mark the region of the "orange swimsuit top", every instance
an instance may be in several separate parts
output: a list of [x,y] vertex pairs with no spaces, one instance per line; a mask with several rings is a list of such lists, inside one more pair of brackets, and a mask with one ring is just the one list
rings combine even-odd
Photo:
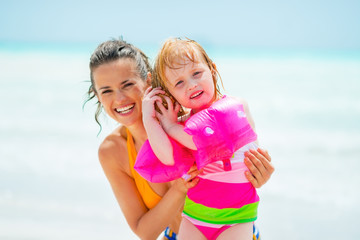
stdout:
[[130,169],[131,172],[135,181],[137,188],[146,206],[150,209],[156,206],[157,204],[161,199],[161,198],[158,194],[154,192],[147,181],[139,175],[139,173],[134,170],[134,165],[136,160],[137,154],[136,150],[131,133],[128,129],[126,129],[127,133],[127,146],[129,159]]

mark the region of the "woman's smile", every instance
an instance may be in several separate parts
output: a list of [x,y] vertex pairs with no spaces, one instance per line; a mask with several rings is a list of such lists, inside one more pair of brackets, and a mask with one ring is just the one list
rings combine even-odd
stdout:
[[135,103],[131,104],[130,104],[123,107],[116,108],[115,111],[118,113],[123,114],[127,114],[131,112],[134,108],[135,107]]

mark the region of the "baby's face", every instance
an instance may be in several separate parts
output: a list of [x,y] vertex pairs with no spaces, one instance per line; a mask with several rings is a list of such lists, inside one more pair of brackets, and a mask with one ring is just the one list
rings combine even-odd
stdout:
[[194,62],[188,59],[183,60],[183,61],[176,64],[171,68],[167,67],[165,69],[165,75],[167,80],[168,80],[166,85],[169,91],[180,104],[185,107],[193,110],[194,113],[208,107],[212,104],[214,97],[215,88],[211,71],[206,63],[199,61]]

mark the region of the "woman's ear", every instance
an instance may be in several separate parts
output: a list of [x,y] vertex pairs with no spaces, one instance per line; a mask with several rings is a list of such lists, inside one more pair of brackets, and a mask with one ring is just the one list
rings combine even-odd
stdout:
[[101,103],[100,100],[99,94],[98,93],[94,88],[93,86],[93,91],[94,95],[97,99],[99,103]]
[[147,76],[146,82],[148,86],[151,86],[151,73],[149,72],[148,71]]

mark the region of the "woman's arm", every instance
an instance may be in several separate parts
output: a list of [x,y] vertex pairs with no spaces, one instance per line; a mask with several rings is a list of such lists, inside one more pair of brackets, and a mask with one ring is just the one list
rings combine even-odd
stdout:
[[195,178],[198,172],[195,168],[190,172],[191,180],[186,181],[182,179],[176,181],[180,181],[169,189],[158,204],[151,210],[147,209],[139,193],[133,178],[129,174],[129,170],[125,170],[125,165],[128,164],[128,158],[119,159],[119,156],[127,156],[127,150],[125,144],[120,145],[106,139],[99,149],[99,159],[105,174],[111,186],[115,196],[128,224],[134,233],[142,239],[156,239],[177,214],[180,212],[184,204],[184,200],[186,195],[187,189],[197,184],[198,179]]
[[[245,153],[245,157],[244,162],[247,167],[248,167],[249,171],[246,171],[245,174],[247,178],[252,184],[254,187],[259,188],[267,182],[270,178],[275,169],[271,162],[271,158],[267,151],[263,149],[259,148],[256,150],[251,150]],[[242,103],[248,120],[254,131],[255,131],[255,124],[249,109],[247,102],[243,99],[239,99]]]

